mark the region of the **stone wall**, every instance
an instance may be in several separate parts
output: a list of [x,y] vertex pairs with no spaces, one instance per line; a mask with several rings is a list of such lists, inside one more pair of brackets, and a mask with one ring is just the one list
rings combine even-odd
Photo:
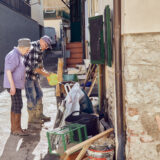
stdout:
[[158,128],[157,122],[155,117],[160,114],[160,33],[148,33],[146,34],[133,34],[123,36],[122,48],[123,59],[124,77],[124,94],[125,102],[124,104],[126,112],[126,115],[124,115],[126,118],[126,159],[129,160],[160,160],[160,132]]
[[105,110],[107,110],[109,118],[110,118],[114,127],[115,127],[116,124],[115,119],[116,121],[115,117],[116,118],[115,114],[116,104],[115,87],[115,75],[114,64],[112,68],[111,68],[107,66],[106,67],[105,73],[106,75],[105,74],[106,84],[106,96],[108,103],[107,109],[106,107]]

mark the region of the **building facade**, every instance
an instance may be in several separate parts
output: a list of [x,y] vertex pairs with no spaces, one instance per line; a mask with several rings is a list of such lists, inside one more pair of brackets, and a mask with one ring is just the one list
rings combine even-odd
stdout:
[[43,16],[44,18],[43,13],[43,0],[32,0],[30,1],[31,11],[31,18],[39,23],[39,25],[44,26],[44,20]]
[[160,8],[160,2],[157,0],[154,1],[150,0],[147,1],[143,0],[142,1],[134,0],[135,1],[122,0],[122,44],[123,66],[123,75],[124,97],[124,102],[126,122],[126,159],[131,160],[137,160],[141,159],[146,160],[150,159],[159,160],[160,156],[160,131],[158,128],[158,124],[155,118],[160,115],[160,80],[159,76],[160,48],[160,26],[159,17],[160,13],[158,11]]
[[[160,2],[157,0],[154,1],[150,0],[146,1],[144,0],[140,1],[136,0],[132,1],[126,0],[121,0],[121,48],[122,60],[121,58],[122,67],[120,71],[122,75],[123,103],[123,113],[120,114],[123,116],[123,122],[125,134],[125,160],[148,160],[150,159],[159,160],[160,156],[160,131],[159,127],[160,107],[160,80],[159,76],[160,46],[160,27],[159,16]],[[120,73],[116,73],[115,68],[116,63],[115,58],[115,51],[113,50],[113,59],[111,68],[105,64],[105,83],[106,91],[105,96],[107,100],[107,108],[109,116],[113,123],[115,133],[117,136],[118,122],[117,124],[118,118],[117,105],[116,82],[115,75]],[[87,0],[88,9],[87,11],[88,17],[104,14],[104,8],[106,5],[110,5],[111,10],[114,11],[114,5],[112,0]],[[114,46],[115,39],[117,38],[115,34],[113,36],[113,49],[117,50]],[[120,139],[116,136],[116,148],[118,147]],[[116,159],[121,159],[118,155],[117,150],[116,151]],[[115,16],[112,11],[112,19]]]

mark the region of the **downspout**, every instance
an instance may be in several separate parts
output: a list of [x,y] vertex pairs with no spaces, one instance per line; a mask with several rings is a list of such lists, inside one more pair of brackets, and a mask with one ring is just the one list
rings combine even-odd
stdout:
[[114,8],[113,7],[114,13],[114,44],[115,62],[115,78],[116,96],[116,107],[117,129],[117,133],[116,137],[118,142],[117,141],[116,152],[116,160],[125,160],[125,132],[124,125],[123,102],[123,93],[122,74],[122,62],[121,43],[121,0],[114,0],[113,4]]
[[84,56],[86,55],[85,52],[85,17],[86,19],[85,14],[85,1],[87,0],[81,0],[81,13],[82,17],[81,22],[82,29],[81,27],[82,36],[82,40],[83,54],[83,59],[87,58]]

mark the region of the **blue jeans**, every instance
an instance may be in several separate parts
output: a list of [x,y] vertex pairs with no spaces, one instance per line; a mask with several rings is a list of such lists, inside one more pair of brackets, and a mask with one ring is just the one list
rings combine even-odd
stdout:
[[36,109],[36,106],[39,101],[42,101],[43,94],[39,83],[39,80],[27,80],[26,78],[25,87],[26,94],[27,100],[27,106],[29,110]]

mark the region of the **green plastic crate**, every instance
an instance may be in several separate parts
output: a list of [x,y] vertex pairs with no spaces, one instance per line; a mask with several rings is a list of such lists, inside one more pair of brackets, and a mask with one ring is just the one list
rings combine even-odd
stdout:
[[48,141],[49,151],[51,154],[56,154],[60,155],[64,153],[67,149],[67,148],[71,147],[76,144],[86,140],[88,136],[87,137],[87,133],[86,126],[81,124],[69,124],[71,125],[62,126],[64,127],[57,128],[52,131],[47,132],[47,137]]
[[78,78],[76,74],[63,74],[63,81],[73,81],[77,82],[78,80]]

